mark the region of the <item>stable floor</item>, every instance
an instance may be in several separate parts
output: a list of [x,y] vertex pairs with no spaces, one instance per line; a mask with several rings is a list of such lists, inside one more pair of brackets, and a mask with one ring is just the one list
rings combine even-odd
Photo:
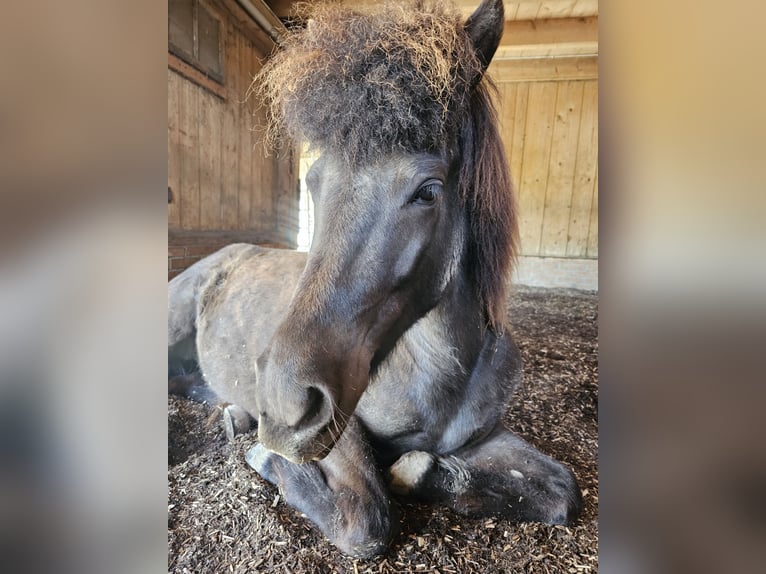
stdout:
[[498,519],[467,519],[440,507],[401,503],[401,531],[385,555],[369,561],[351,559],[339,553],[303,516],[286,506],[275,488],[260,478],[244,463],[244,455],[256,438],[252,433],[227,443],[217,409],[174,397],[168,398],[168,571],[173,573],[274,572],[299,574],[336,572],[361,573],[411,572],[468,573],[510,572],[541,573],[593,573],[598,571],[598,383],[597,294],[590,292],[517,287],[510,300],[509,317],[515,339],[525,360],[524,384],[517,391],[505,418],[506,425],[546,453],[567,464],[576,474],[584,495],[584,512],[575,527],[512,523]]

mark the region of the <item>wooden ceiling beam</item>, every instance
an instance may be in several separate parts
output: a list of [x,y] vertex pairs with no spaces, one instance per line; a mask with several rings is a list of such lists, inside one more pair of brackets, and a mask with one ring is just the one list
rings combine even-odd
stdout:
[[[594,15],[598,13],[598,0],[518,0],[514,2],[505,2],[506,12],[506,19],[515,19],[517,14],[522,18],[546,18],[566,16],[573,16]],[[265,0],[276,15],[282,18],[290,15],[297,0]],[[480,0],[453,0],[465,17],[469,15],[480,5]],[[380,0],[338,0],[343,4],[351,6],[372,6],[380,4]]]
[[583,18],[568,18],[544,20],[506,21],[503,37],[494,59],[503,59],[598,55],[598,16]]
[[506,21],[501,46],[578,43],[591,42],[598,42],[598,16],[583,18],[561,18],[542,20]]
[[[597,16],[562,18],[553,18],[538,20],[506,20],[503,37],[494,59],[507,59],[598,55],[598,16]],[[290,0],[272,0],[267,2],[278,16],[282,17],[287,14],[294,3]],[[377,3],[370,0],[345,0],[344,3],[357,6]],[[479,3],[474,0],[457,1],[461,7],[468,8]]]

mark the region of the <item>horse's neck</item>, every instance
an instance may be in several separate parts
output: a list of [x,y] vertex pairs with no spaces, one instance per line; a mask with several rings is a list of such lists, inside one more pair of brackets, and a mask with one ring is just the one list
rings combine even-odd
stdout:
[[451,282],[437,306],[428,313],[403,335],[403,343],[423,367],[425,362],[433,364],[433,372],[448,372],[467,374],[472,368],[480,352],[487,332],[486,319],[475,290],[465,277],[461,276]]

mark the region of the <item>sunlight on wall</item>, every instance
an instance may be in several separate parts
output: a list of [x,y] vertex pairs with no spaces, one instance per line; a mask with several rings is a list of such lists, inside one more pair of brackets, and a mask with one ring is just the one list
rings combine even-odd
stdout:
[[299,230],[297,240],[297,251],[307,251],[310,249],[314,228],[314,206],[306,185],[306,174],[313,163],[319,156],[318,152],[309,151],[307,144],[304,144],[301,155],[299,176],[300,180],[299,217]]

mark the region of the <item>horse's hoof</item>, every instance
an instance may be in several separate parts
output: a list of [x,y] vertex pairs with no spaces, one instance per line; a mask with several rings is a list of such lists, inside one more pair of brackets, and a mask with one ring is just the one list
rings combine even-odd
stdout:
[[429,453],[422,451],[410,451],[401,456],[393,466],[389,469],[390,485],[391,490],[396,494],[403,495],[407,495],[416,490],[426,476],[436,463],[436,457]]
[[236,436],[247,433],[250,430],[252,421],[250,415],[243,409],[236,405],[228,405],[223,411],[223,421],[226,436],[228,440],[233,440]]
[[246,463],[264,479],[274,484],[277,484],[277,477],[274,466],[276,455],[267,449],[262,444],[258,443],[249,449],[245,456]]
[[245,456],[245,459],[248,465],[253,469],[257,471],[261,470],[265,464],[270,453],[268,450],[259,443],[258,443],[249,449]]

